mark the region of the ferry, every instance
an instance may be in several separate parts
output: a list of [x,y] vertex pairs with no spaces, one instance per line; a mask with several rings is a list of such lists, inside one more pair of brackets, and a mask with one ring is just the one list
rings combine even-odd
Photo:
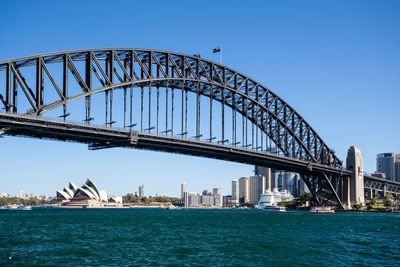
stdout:
[[335,212],[331,207],[325,206],[314,206],[316,207],[312,207],[310,211],[312,213],[335,213]]
[[282,212],[286,211],[286,207],[277,206],[277,202],[278,203],[282,201],[289,201],[293,200],[293,196],[285,190],[281,192],[279,192],[277,188],[274,188],[272,192],[270,190],[266,190],[266,192],[260,196],[260,200],[258,204],[258,208],[262,210],[269,211],[275,211]]

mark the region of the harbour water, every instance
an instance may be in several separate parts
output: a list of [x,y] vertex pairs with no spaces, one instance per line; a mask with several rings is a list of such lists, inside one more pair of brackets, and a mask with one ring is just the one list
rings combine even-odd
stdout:
[[33,265],[57,265],[70,266],[113,265],[117,266],[136,265],[165,265],[228,266],[313,265],[331,266],[354,265],[371,265],[398,266],[400,262],[400,214],[382,213],[361,213],[311,214],[307,212],[292,212],[270,213],[257,210],[173,210],[151,209],[52,209],[54,210],[0,211],[0,265],[10,266]]

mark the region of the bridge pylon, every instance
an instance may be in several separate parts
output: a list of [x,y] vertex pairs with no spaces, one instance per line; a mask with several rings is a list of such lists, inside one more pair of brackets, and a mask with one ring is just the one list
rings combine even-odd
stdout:
[[343,201],[345,205],[350,208],[352,206],[357,204],[364,205],[365,201],[364,184],[363,161],[362,159],[361,150],[357,147],[351,146],[348,150],[346,161],[346,168],[351,171],[353,171],[353,174],[347,182],[345,182],[345,192]]

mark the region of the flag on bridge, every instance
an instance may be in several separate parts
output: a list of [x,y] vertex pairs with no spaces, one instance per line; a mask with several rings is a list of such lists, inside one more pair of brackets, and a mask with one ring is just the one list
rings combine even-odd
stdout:
[[201,58],[201,53],[196,53],[198,54],[194,54],[195,57]]
[[221,46],[218,47],[213,49],[213,53],[216,53],[221,52]]

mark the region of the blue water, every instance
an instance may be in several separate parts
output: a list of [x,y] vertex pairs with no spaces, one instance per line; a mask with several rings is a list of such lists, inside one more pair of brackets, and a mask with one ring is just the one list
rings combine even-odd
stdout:
[[149,209],[56,209],[54,210],[8,211],[0,211],[0,265],[10,266],[33,265],[87,266],[108,265],[120,266],[133,265],[167,265],[226,266],[313,265],[332,266],[355,265],[371,265],[400,266],[400,214],[380,213],[356,213],[312,214],[304,212],[269,213],[256,210],[171,210]]

